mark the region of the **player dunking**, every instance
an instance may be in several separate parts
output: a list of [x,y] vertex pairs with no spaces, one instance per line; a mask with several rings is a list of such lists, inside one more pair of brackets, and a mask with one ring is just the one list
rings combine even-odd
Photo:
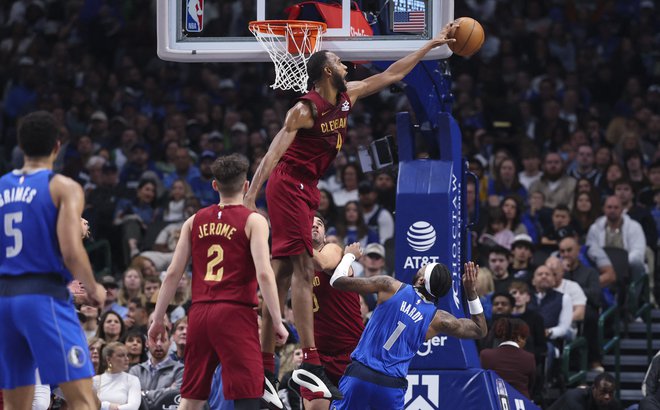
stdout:
[[[343,292],[335,289],[329,284],[330,276],[342,259],[343,253],[342,248],[335,244],[325,244],[325,224],[318,213],[314,218],[312,232],[312,241],[314,249],[313,259],[315,272],[313,289],[314,335],[320,358],[328,377],[333,384],[337,385],[346,368],[351,361],[350,355],[357,345],[364,327],[360,310],[359,294],[350,292]],[[320,394],[305,387],[308,383],[301,381],[301,395],[305,400],[305,410],[329,409],[329,401]],[[356,249],[360,245],[352,244]],[[315,389],[314,384],[310,388]]]
[[[302,97],[287,113],[283,127],[274,139],[256,172],[251,186],[245,198],[247,208],[254,209],[256,196],[263,184],[268,179],[266,194],[272,230],[272,262],[278,285],[280,303],[284,303],[287,292],[291,286],[292,307],[303,350],[303,364],[295,373],[319,382],[326,398],[341,398],[341,393],[326,379],[314,341],[312,302],[313,265],[311,256],[313,251],[311,236],[312,219],[319,203],[318,182],[332,163],[346,136],[347,117],[353,105],[358,99],[375,93],[387,86],[403,79],[426,54],[434,48],[455,41],[446,37],[456,25],[451,22],[435,37],[418,50],[392,64],[387,70],[361,81],[346,82],[347,69],[336,54],[326,51],[320,51],[312,55],[308,63],[308,75],[315,88]],[[272,373],[274,369],[274,342],[269,314],[264,312],[265,330],[262,334],[262,347],[265,369]]]
[[69,178],[52,173],[53,163],[60,148],[57,125],[51,114],[42,111],[29,114],[21,120],[18,135],[18,143],[25,156],[24,168],[4,175],[0,180],[0,218],[4,226],[0,239],[0,320],[3,324],[0,336],[0,386],[3,390],[5,409],[31,409],[34,394],[35,368],[39,368],[43,384],[59,384],[70,408],[81,409],[98,409],[100,404],[92,388],[92,377],[94,373],[88,352],[86,339],[66,287],[73,275],[84,284],[89,303],[103,306],[106,291],[94,280],[92,269],[81,239],[80,220],[84,205],[84,194],[79,184]]
[[428,264],[420,269],[413,279],[413,287],[402,283],[388,276],[378,276],[367,278],[355,278],[347,276],[349,264],[361,253],[350,247],[330,280],[331,285],[337,289],[363,293],[378,292],[378,303],[352,356],[352,360],[340,382],[340,389],[344,396],[342,400],[334,401],[331,406],[332,410],[351,409],[403,409],[407,383],[408,366],[424,341],[440,333],[460,338],[480,339],[487,335],[487,327],[482,307],[476,292],[476,282],[478,267],[472,262],[466,263],[463,278],[471,319],[458,319],[446,311],[436,309],[435,302],[452,288],[452,276],[445,265],[437,263]]
[[274,275],[269,261],[268,226],[265,218],[243,206],[243,197],[249,185],[246,179],[249,164],[243,157],[234,154],[216,159],[212,167],[214,178],[212,186],[220,195],[220,202],[199,211],[185,222],[170,265],[158,297],[154,315],[155,319],[149,331],[150,343],[158,343],[166,334],[163,321],[167,306],[172,299],[189,260],[192,255],[192,303],[188,316],[188,339],[184,359],[185,366],[181,390],[182,400],[180,410],[201,409],[209,396],[213,374],[218,364],[222,362],[223,393],[226,399],[234,401],[235,410],[259,409],[259,400],[263,392],[263,367],[260,355],[257,315],[257,286],[258,282],[267,309],[275,319],[271,324],[278,341],[283,343],[289,335],[281,320]]

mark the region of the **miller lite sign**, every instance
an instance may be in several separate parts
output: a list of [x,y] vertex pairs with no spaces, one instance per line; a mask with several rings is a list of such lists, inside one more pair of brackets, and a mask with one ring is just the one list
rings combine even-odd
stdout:
[[204,0],[186,0],[186,9],[185,30],[188,32],[201,32],[203,29],[203,18]]

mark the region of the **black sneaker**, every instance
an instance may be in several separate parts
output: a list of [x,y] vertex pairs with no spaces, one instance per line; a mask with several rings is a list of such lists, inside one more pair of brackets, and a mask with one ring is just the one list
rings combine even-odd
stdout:
[[264,392],[262,397],[260,401],[260,407],[271,410],[280,410],[284,409],[284,406],[278,395],[278,387],[279,383],[277,379],[273,373],[268,370],[264,370]]
[[339,400],[343,399],[343,395],[340,391],[328,378],[325,373],[323,366],[315,365],[303,362],[300,368],[293,371],[292,380],[302,388],[307,388],[315,397],[313,398],[322,398],[330,400]]

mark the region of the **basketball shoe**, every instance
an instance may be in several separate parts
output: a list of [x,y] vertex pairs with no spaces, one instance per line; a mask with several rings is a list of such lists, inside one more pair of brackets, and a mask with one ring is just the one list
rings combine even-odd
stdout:
[[273,373],[268,370],[264,370],[264,392],[260,402],[260,407],[265,408],[271,410],[280,410],[284,409],[284,406],[278,395],[278,386],[279,382]]
[[304,397],[309,398],[311,393],[312,398],[322,398],[330,400],[340,400],[344,397],[341,392],[329,379],[325,373],[323,366],[308,364],[310,363],[303,362],[299,369],[294,370],[292,376],[292,380],[301,387],[301,392],[306,388],[310,393],[305,392]]

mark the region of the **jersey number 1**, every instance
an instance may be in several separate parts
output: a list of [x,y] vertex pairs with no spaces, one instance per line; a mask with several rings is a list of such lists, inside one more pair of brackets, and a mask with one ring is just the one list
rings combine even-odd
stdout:
[[207,253],[207,257],[214,257],[208,261],[207,266],[206,274],[204,280],[207,281],[213,281],[218,282],[222,280],[224,269],[223,267],[219,267],[216,271],[216,267],[223,261],[224,257],[224,253],[223,248],[219,245],[216,244],[209,247]]
[[387,340],[383,346],[384,349],[388,351],[391,349],[394,344],[398,339],[402,332],[405,330],[406,326],[403,322],[399,321],[398,320],[398,325]]
[[15,226],[15,224],[21,223],[23,218],[23,212],[14,212],[5,214],[4,221],[4,234],[9,237],[13,238],[14,246],[6,246],[6,258],[11,258],[17,256],[21,252],[23,245],[23,238],[22,231]]

